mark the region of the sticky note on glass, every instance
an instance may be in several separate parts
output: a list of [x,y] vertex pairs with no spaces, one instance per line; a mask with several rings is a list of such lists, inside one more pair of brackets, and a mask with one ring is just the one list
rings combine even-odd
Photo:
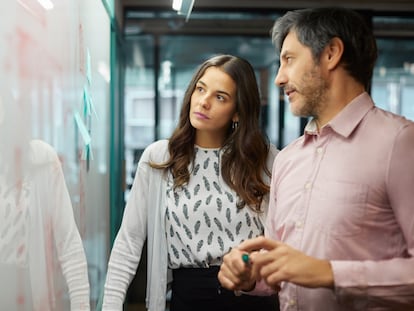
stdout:
[[92,82],[91,64],[91,58],[89,49],[87,47],[86,56],[86,77],[89,84],[89,86]]

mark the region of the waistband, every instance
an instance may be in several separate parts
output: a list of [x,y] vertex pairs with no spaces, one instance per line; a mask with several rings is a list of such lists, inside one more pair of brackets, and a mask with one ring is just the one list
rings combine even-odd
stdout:
[[218,273],[220,269],[220,266],[211,266],[207,268],[197,268],[188,267],[173,269],[172,268],[173,278],[193,278],[208,277],[212,277],[216,278]]

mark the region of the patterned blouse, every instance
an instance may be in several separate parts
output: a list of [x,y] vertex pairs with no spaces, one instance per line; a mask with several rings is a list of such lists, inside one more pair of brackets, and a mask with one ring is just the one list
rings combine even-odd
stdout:
[[261,220],[262,214],[255,212],[246,206],[241,209],[237,208],[238,197],[234,191],[229,188],[222,178],[220,170],[221,149],[208,149],[195,146],[195,161],[188,184],[174,190],[172,178],[169,179],[167,190],[166,227],[169,268],[192,267],[206,267],[220,265],[223,257],[231,248],[237,246],[243,241],[263,234],[264,228]]

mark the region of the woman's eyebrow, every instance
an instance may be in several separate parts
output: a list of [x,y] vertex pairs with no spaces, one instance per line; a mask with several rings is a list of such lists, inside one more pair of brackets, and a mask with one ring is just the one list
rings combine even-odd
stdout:
[[[216,92],[220,94],[223,94],[229,97],[229,98],[233,98],[232,97],[228,92],[221,90],[217,90]],[[207,84],[202,81],[203,80],[198,80],[197,84],[200,84],[204,86],[205,87],[207,87]]]

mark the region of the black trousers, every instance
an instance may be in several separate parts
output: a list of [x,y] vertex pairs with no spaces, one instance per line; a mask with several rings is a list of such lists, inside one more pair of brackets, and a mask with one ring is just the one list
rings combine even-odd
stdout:
[[169,311],[174,311],[265,311],[279,311],[279,305],[277,295],[273,296],[260,296],[246,295],[236,296],[233,291],[222,288],[217,278],[219,267],[211,267],[209,268],[185,268],[173,270],[172,294]]

